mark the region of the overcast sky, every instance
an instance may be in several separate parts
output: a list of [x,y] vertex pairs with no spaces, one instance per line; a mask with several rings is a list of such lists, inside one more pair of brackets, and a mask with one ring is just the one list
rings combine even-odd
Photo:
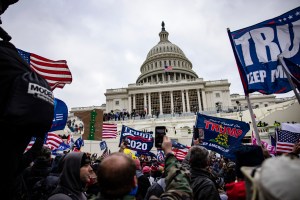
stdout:
[[[11,41],[17,48],[40,55],[53,60],[66,60],[73,77],[73,82],[62,89],[54,89],[54,96],[64,101],[69,108],[85,106],[98,106],[105,103],[105,95],[106,89],[127,87],[129,83],[134,83],[140,74],[140,67],[145,60],[149,50],[159,42],[159,33],[161,29],[161,22],[165,21],[165,27],[169,34],[169,40],[181,48],[193,65],[193,69],[204,81],[226,79],[231,83],[230,92],[243,94],[242,86],[226,30],[228,27],[232,31],[246,27],[280,15],[300,5],[300,0],[148,0],[21,0],[15,4],[11,5],[2,16],[2,26],[12,37]],[[292,92],[280,96],[293,96]]]

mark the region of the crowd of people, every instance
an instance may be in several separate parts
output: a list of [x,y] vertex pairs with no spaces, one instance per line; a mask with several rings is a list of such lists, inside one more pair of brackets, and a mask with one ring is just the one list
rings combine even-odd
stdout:
[[[247,180],[243,171],[243,166],[252,167],[259,167],[268,160],[276,159],[276,157],[271,157],[267,150],[262,147],[255,145],[241,145],[235,152],[236,160],[231,160],[205,148],[196,140],[183,161],[178,161],[172,152],[172,142],[166,135],[163,141],[162,148],[165,154],[165,162],[160,162],[154,157],[146,156],[142,155],[138,157],[125,153],[126,144],[122,143],[119,151],[106,156],[102,156],[92,155],[88,152],[66,152],[53,158],[51,155],[51,150],[44,146],[42,139],[37,139],[32,148],[23,154],[23,160],[28,166],[24,165],[23,169],[16,179],[12,199],[26,199],[30,200],[45,199],[53,200],[60,199],[134,199],[138,200],[159,199],[186,199],[209,200],[234,200],[247,199],[253,195],[251,188],[254,188],[253,183],[247,184]],[[288,162],[298,162],[298,168],[293,168],[300,171],[300,161],[299,157],[300,149],[300,142],[294,146],[293,152],[278,157],[284,156],[288,158]],[[291,191],[293,192],[299,194],[299,191]],[[282,188],[286,186],[281,184]]]

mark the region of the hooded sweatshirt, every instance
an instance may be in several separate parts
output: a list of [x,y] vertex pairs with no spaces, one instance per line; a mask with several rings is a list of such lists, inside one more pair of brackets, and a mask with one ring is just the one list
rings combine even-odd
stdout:
[[[60,181],[57,187],[54,192],[59,191],[60,193],[55,194],[48,198],[48,200],[63,199],[70,200],[75,199],[82,200],[86,200],[87,198],[84,192],[84,184],[80,179],[80,169],[82,166],[82,159],[84,155],[86,157],[85,153],[81,152],[69,152],[65,157],[63,161],[63,169],[60,177]],[[65,192],[60,192],[63,191]]]

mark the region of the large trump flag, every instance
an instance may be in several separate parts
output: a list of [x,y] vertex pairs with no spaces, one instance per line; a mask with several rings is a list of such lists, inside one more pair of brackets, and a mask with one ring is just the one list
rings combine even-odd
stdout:
[[234,158],[232,150],[241,144],[243,138],[250,129],[249,124],[242,121],[235,120],[215,117],[204,115],[197,112],[197,117],[195,126],[199,132],[204,132],[204,139],[201,145],[222,155],[229,158]]
[[[291,68],[300,64],[300,6],[279,16],[245,28],[231,32],[228,28],[228,33],[238,67],[244,90],[246,95],[253,92],[259,92],[265,94],[284,93],[289,92],[292,88],[289,83],[283,68],[277,57],[282,55],[285,58],[290,60],[294,65],[289,64],[286,68]],[[294,74],[293,77],[299,77],[299,74]]]

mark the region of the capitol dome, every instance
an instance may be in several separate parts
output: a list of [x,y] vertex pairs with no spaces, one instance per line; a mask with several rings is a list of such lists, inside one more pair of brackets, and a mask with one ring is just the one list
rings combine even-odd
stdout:
[[168,38],[169,33],[165,29],[165,25],[162,21],[162,29],[159,35],[160,39],[159,43],[152,48],[147,55],[147,57],[140,69],[141,74],[138,78],[136,82],[137,84],[142,83],[147,83],[171,81],[178,81],[186,79],[194,79],[198,78],[197,74],[192,70],[192,64],[185,55],[183,51],[176,45],[170,42]]

